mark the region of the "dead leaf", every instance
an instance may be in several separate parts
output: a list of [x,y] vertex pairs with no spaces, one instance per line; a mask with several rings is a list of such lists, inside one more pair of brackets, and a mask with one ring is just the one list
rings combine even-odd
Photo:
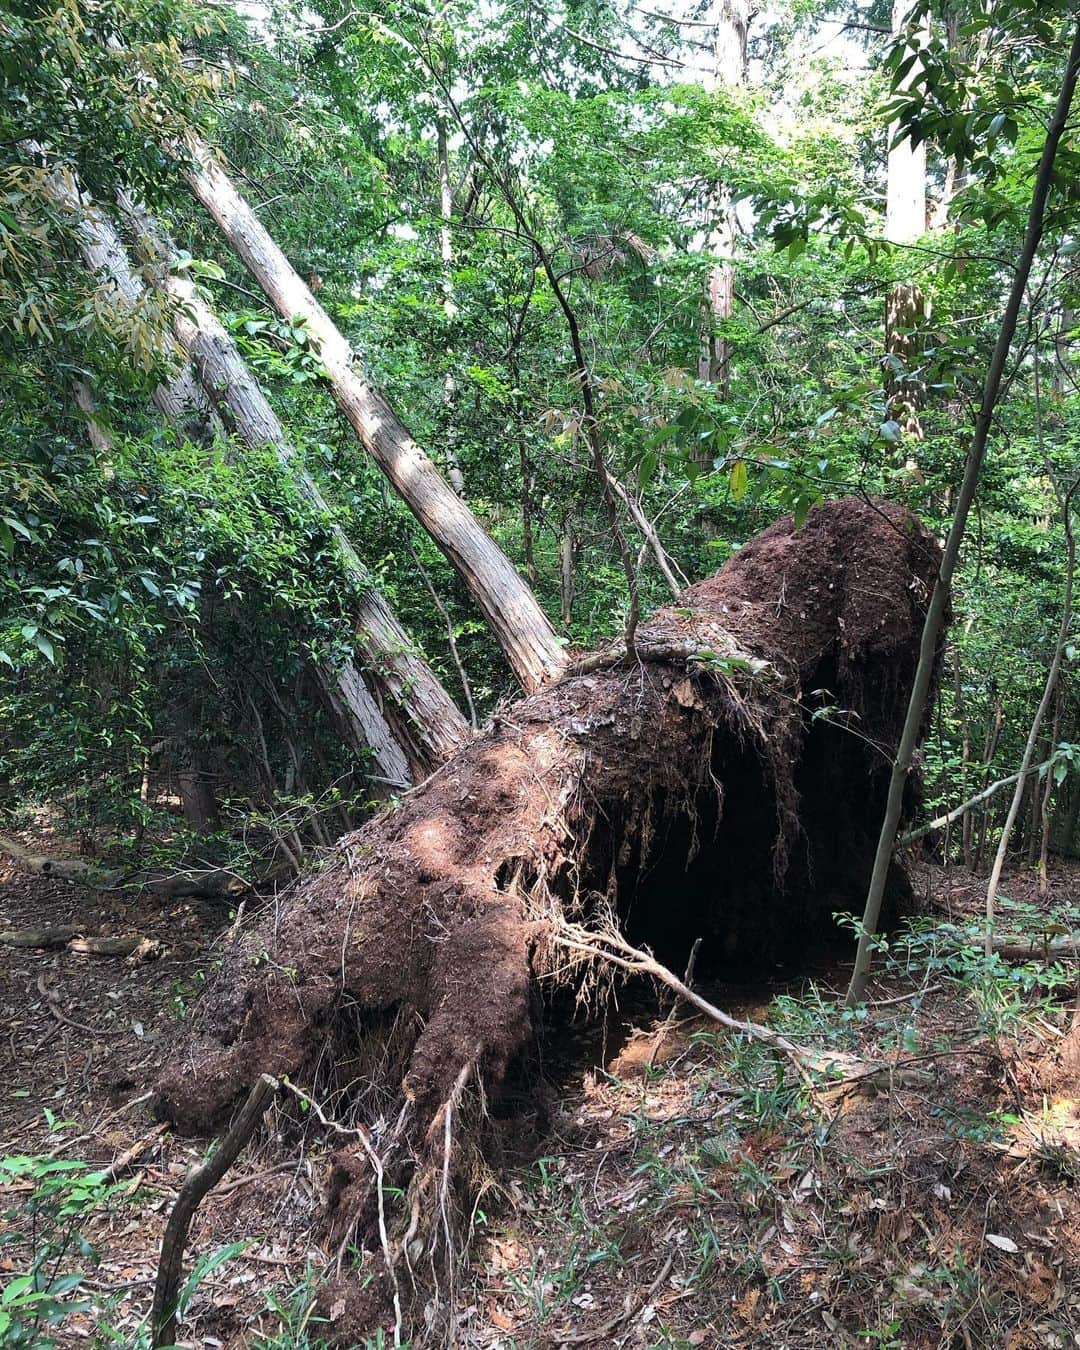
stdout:
[[1058,1282],[1055,1272],[1042,1262],[1036,1261],[1026,1279],[1023,1288],[1024,1295],[1028,1300],[1041,1306],[1049,1305],[1057,1290]]
[[489,1303],[488,1308],[488,1316],[491,1323],[500,1330],[505,1331],[512,1331],[515,1327],[516,1323],[514,1319],[502,1311],[498,1306],[493,1303]]
[[985,1238],[987,1243],[1002,1251],[1009,1253],[1017,1253],[1019,1249],[1016,1243],[1011,1239],[1002,1235],[986,1233]]
[[756,1312],[761,1296],[761,1289],[755,1286],[749,1289],[736,1303],[736,1312],[746,1322],[751,1323],[755,1320]]

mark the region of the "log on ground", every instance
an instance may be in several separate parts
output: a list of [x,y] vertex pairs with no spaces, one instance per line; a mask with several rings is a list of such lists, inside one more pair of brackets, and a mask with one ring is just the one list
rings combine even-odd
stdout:
[[[782,520],[736,552],[717,575],[695,585],[641,626],[634,654],[615,652],[512,706],[400,805],[343,839],[326,867],[301,881],[275,918],[233,944],[156,1087],[159,1111],[188,1131],[211,1131],[263,1072],[307,1083],[365,1128],[363,1144],[341,1149],[329,1182],[327,1221],[342,1241],[363,1240],[394,1283],[414,1288],[451,1259],[453,1180],[463,1175],[470,1131],[534,1041],[544,982],[565,974],[567,955],[550,937],[562,921],[610,923],[678,969],[696,938],[715,967],[791,957],[832,927],[834,911],[861,911],[939,549],[913,516],[894,506],[848,499],[816,508],[801,528]],[[373,1151],[384,1174],[408,1189],[401,1213],[386,1215],[375,1205]],[[888,892],[894,916],[911,897],[907,878],[896,864]]]

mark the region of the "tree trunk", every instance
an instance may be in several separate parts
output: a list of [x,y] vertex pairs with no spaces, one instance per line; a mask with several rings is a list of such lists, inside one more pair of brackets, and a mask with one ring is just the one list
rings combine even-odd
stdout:
[[[109,279],[127,310],[146,307],[146,286],[133,270],[123,246],[109,221],[83,195],[69,171],[58,167],[48,179],[54,200],[73,216],[84,262],[95,274]],[[379,775],[383,781],[403,788],[411,782],[407,761],[373,698],[359,696],[356,679],[348,679],[348,688],[341,691],[335,705],[339,715],[350,719],[347,740],[356,749],[361,743],[372,749]],[[184,435],[201,441],[223,430],[221,422],[190,363],[186,361],[178,343],[166,331],[160,336],[179,367],[179,374],[170,382],[157,387],[152,398],[162,415]],[[334,684],[338,672],[321,673],[320,685]],[[27,144],[22,148],[36,157],[44,157],[40,147]]]
[[444,450],[448,483],[460,497],[465,493],[465,482],[456,451],[457,430],[455,425],[457,405],[457,385],[453,369],[454,351],[452,332],[457,313],[453,284],[453,241],[452,237],[453,197],[451,184],[447,127],[444,119],[440,116],[436,122],[436,143],[439,186],[439,244],[442,269],[441,283],[444,314],[447,326],[447,366],[443,383],[443,405],[445,416],[446,443]]
[[[886,389],[890,417],[912,436],[921,437],[919,413],[925,401],[925,382],[912,375],[921,360],[922,340],[919,330],[928,317],[926,298],[915,282],[898,281],[887,296],[885,317]],[[897,140],[898,127],[890,127],[887,173],[886,238],[897,245],[913,244],[927,232],[926,142],[913,145],[910,136]],[[897,42],[906,30],[911,0],[895,0],[892,16],[893,40]],[[913,38],[921,47],[928,35],[926,28],[920,28]],[[900,88],[908,88],[916,74],[909,74]]]
[[1043,237],[1048,200],[1059,148],[1066,129],[1080,71],[1080,20],[1074,28],[1067,65],[1036,171],[1023,241],[987,371],[971,444],[967,453],[955,511],[942,554],[940,569],[934,581],[902,733],[891,770],[887,806],[882,822],[864,909],[857,954],[845,1001],[850,1008],[861,1002],[869,975],[873,943],[915,751],[926,716],[927,703],[940,657],[940,641],[948,615],[952,579],[981,477],[995,412],[1002,392],[1005,371],[1035,258]]
[[[83,194],[71,172],[62,166],[53,170],[47,181],[47,190],[55,202],[72,215],[80,251],[88,269],[114,286],[122,303],[121,310],[129,316],[140,315],[160,333],[161,316],[149,302],[146,288],[132,270],[122,246],[110,224]],[[196,441],[204,440],[221,429],[209,400],[177,347],[166,339],[166,355],[175,365],[178,373],[169,381],[156,387],[152,395],[154,403],[165,419],[183,437]],[[23,142],[19,148],[33,159],[46,159],[44,150],[34,142]]]
[[1080,820],[1080,777],[1073,773],[1069,780],[1071,785],[1066,804],[1055,813],[1053,831],[1055,851],[1068,858],[1076,857],[1074,842],[1078,824]]
[[[705,248],[713,259],[706,282],[705,324],[699,352],[697,378],[718,386],[724,400],[730,395],[730,347],[721,329],[734,312],[734,257],[737,233],[737,220],[731,193],[724,184],[718,183],[710,194],[707,208],[709,220]],[[746,79],[748,30],[752,11],[748,0],[721,0],[716,22],[712,67],[705,81],[705,88],[742,88]]]
[[564,628],[568,628],[572,620],[573,610],[576,588],[576,568],[577,542],[572,518],[567,515],[559,539],[560,581],[560,616]]
[[[1063,499],[1062,508],[1067,547],[1067,559],[1061,621],[1054,650],[1041,698],[1031,725],[1020,765],[1021,777],[1018,781],[1001,834],[986,892],[986,953],[990,955],[994,933],[996,895],[1012,832],[1022,802],[1026,776],[1034,758],[1042,723],[1055,695],[1072,621],[1072,599],[1076,554],[1075,540],[1071,522],[1071,492]],[[1080,23],[1077,29],[1077,49],[1080,53]],[[1037,791],[1037,784],[1032,784],[1033,802]]]
[[178,769],[177,778],[183,813],[186,822],[197,834],[214,833],[220,826],[220,814],[211,781],[204,768],[201,757],[193,747],[185,753],[185,763]]
[[106,463],[111,452],[111,439],[98,414],[92,391],[86,380],[81,378],[73,380],[72,387],[74,400],[85,422],[88,438],[92,447]]
[[[915,665],[926,600],[941,558],[933,538],[900,507],[850,500],[816,507],[801,530],[782,520],[737,552],[716,577],[697,584],[638,628],[634,661],[622,645],[579,664],[576,674],[519,702],[393,811],[340,842],[337,854],[259,930],[234,943],[185,1027],[158,1085],[157,1108],[185,1129],[210,1129],[263,1070],[301,1083],[332,1072],[335,1053],[348,1060],[349,1118],[363,1124],[365,1144],[340,1150],[328,1181],[326,1218],[339,1240],[374,1241],[359,1269],[332,1298],[357,1299],[368,1274],[379,1288],[398,1261],[438,1280],[455,1245],[450,1214],[471,1212],[449,1189],[483,1173],[465,1149],[513,1064],[534,1047],[539,978],[588,979],[588,960],[575,966],[556,943],[567,922],[617,923],[630,940],[678,969],[701,938],[700,964],[737,969],[800,951],[862,894],[890,776],[880,748],[896,745]],[[822,688],[851,718],[850,726],[810,716]],[[897,908],[912,897],[903,872],[894,865],[891,894]],[[366,1306],[371,1326],[385,1313],[375,1300]],[[364,1343],[359,1321],[350,1325],[351,1344]]]
[[566,664],[566,654],[528,585],[409,434],[383,396],[373,389],[353,366],[353,350],[205,147],[196,145],[187,175],[190,186],[283,318],[303,318],[319,345],[319,353],[336,400],[366,449],[461,576],[479,606],[523,686],[529,691],[560,674]]
[[[121,205],[138,230],[142,252],[160,269],[160,282],[173,301],[172,318],[177,337],[226,423],[253,449],[269,446],[274,450],[283,469],[334,535],[342,568],[356,595],[356,640],[364,670],[380,695],[379,708],[404,751],[417,778],[423,778],[458,749],[471,732],[469,726],[438,679],[389,608],[343,529],[337,524],[319,488],[299,460],[278,419],[230,337],[188,277],[168,270],[176,253],[152,219],[126,199]],[[347,675],[339,698],[381,744],[386,739],[372,723],[370,701],[359,698],[358,680]]]

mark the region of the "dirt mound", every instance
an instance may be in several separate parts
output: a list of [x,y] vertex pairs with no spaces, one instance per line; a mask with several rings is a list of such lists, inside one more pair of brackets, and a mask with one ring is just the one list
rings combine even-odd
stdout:
[[[900,508],[849,499],[817,508],[800,530],[782,520],[737,552],[723,569],[642,624],[632,656],[618,648],[582,662],[581,672],[510,707],[399,807],[342,840],[327,867],[306,879],[264,925],[232,946],[158,1089],[158,1108],[185,1130],[211,1130],[261,1070],[298,1077],[366,1123],[368,1147],[345,1150],[329,1183],[328,1220],[341,1238],[368,1237],[375,1213],[369,1147],[408,1196],[381,1255],[412,1289],[452,1264],[454,1180],[469,1161],[461,1145],[515,1058],[532,1046],[537,982],[564,970],[567,957],[550,939],[564,920],[609,921],[675,963],[698,936],[715,963],[773,959],[828,929],[834,911],[861,907],[887,788],[889,759],[902,723],[926,604],[940,556],[922,525]],[[888,890],[894,912],[909,892],[898,867]]]

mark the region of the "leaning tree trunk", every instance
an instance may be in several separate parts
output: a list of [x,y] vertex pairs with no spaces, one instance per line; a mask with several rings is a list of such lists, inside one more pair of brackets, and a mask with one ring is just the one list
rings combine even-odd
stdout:
[[[326,1221],[339,1237],[367,1242],[369,1268],[402,1290],[450,1259],[453,1178],[465,1178],[462,1120],[475,1120],[534,1041],[537,982],[567,967],[557,936],[567,921],[613,923],[674,965],[703,937],[702,960],[741,967],[798,951],[833,929],[832,913],[862,903],[889,783],[890,757],[903,725],[927,601],[941,557],[934,540],[909,514],[893,506],[846,500],[818,507],[801,530],[783,520],[737,552],[717,576],[696,585],[638,629],[633,663],[622,646],[580,660],[568,677],[514,705],[401,805],[340,842],[336,858],[257,931],[233,945],[157,1085],[158,1109],[186,1130],[209,1130],[263,1071],[308,1083],[317,1095],[340,1091],[369,1127],[362,1141],[337,1153],[327,1183]],[[372,1243],[381,1189],[373,1186],[372,1155],[391,1185],[407,1188],[401,1209]],[[355,1344],[386,1309],[370,1303],[348,1330]],[[896,863],[890,881],[894,912],[911,893]]]
[[368,384],[354,364],[352,348],[204,145],[196,144],[185,174],[192,189],[283,319],[303,318],[318,343],[320,357],[336,400],[372,458],[461,576],[476,601],[523,687],[529,691],[558,676],[566,666],[565,650],[526,582],[411,436],[384,397]]
[[[85,199],[79,185],[69,170],[62,166],[54,169],[46,182],[46,189],[53,200],[73,217],[78,245],[87,268],[96,276],[107,279],[119,295],[129,319],[140,314],[147,326],[159,332],[162,317],[146,288],[132,270],[116,233]],[[155,406],[169,424],[182,436],[197,441],[221,429],[209,399],[189,366],[174,349],[165,354],[173,359],[177,373],[169,380],[158,385],[152,395]],[[33,159],[45,159],[45,151],[37,143],[26,141],[19,147]]]
[[[73,216],[77,240],[86,266],[95,274],[109,279],[127,311],[146,310],[150,302],[143,280],[136,275],[113,226],[84,196],[71,173],[59,167],[48,178],[48,187],[56,203]],[[377,704],[354,671],[347,667],[316,671],[320,688],[332,692],[331,705],[346,732],[346,739],[353,750],[371,750],[380,781],[397,788],[411,785],[410,763]],[[179,370],[172,379],[157,386],[152,396],[159,411],[183,435],[197,441],[224,429],[207,394],[179,346],[174,344],[165,330],[166,356]],[[44,157],[40,147],[27,142],[22,149],[36,157]],[[160,334],[163,314],[153,314],[155,334]]]
[[379,693],[381,710],[406,754],[415,777],[423,778],[456,751],[471,733],[468,723],[390,609],[342,527],[337,524],[319,488],[298,459],[276,415],[226,330],[199,294],[190,277],[168,270],[176,254],[151,217],[125,196],[120,205],[137,230],[141,252],[161,271],[160,282],[174,303],[172,313],[174,332],[223,418],[252,449],[272,447],[284,471],[334,535],[343,572],[352,585],[356,599],[356,641],[365,672]]

